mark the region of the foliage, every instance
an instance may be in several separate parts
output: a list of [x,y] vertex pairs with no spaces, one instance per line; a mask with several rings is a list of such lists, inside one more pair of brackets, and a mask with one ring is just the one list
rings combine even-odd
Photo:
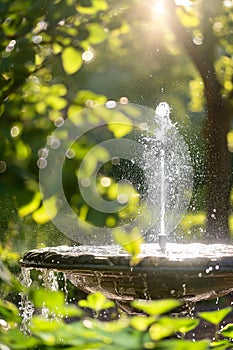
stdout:
[[[122,96],[130,101],[154,108],[158,101],[165,100],[173,106],[172,118],[188,128],[186,139],[197,133],[203,125],[206,97],[213,95],[206,90],[209,80],[212,87],[216,85],[221,103],[217,106],[227,106],[227,111],[232,112],[233,85],[232,42],[232,4],[228,1],[189,1],[194,6],[187,6],[177,1],[172,13],[173,20],[177,17],[181,25],[170,30],[169,23],[161,14],[161,1],[131,1],[121,0],[116,2],[104,0],[79,1],[59,0],[53,2],[34,0],[1,0],[0,45],[0,213],[1,257],[12,270],[17,270],[15,253],[8,254],[14,245],[21,252],[26,248],[61,242],[59,234],[51,224],[45,210],[39,188],[38,168],[46,157],[45,144],[54,129],[83,108],[104,104],[109,99],[120,100]],[[180,303],[173,300],[148,302],[134,301],[132,306],[141,313],[131,317],[125,316],[107,323],[98,321],[101,310],[114,308],[114,303],[97,293],[78,303],[79,307],[72,305],[67,306],[61,293],[38,290],[33,297],[36,308],[42,309],[47,318],[33,315],[29,335],[24,335],[20,329],[19,312],[15,306],[4,301],[0,302],[0,346],[4,349],[125,349],[205,349],[210,348],[227,349],[233,347],[228,339],[233,337],[232,324],[227,325],[219,331],[219,324],[231,309],[225,309],[212,313],[198,315],[216,327],[216,341],[191,342],[187,339],[177,339],[177,334],[184,338],[184,334],[197,327],[198,319],[177,318],[165,315]],[[98,213],[85,204],[77,187],[77,171],[84,157],[95,144],[104,139],[131,136],[132,129],[117,128],[109,124],[104,129],[91,131],[74,144],[64,166],[63,179],[65,191],[71,206],[84,220],[98,226],[116,227],[119,220],[134,212],[134,207],[121,215]],[[195,139],[198,146],[192,150],[196,170],[195,191],[192,208],[198,210],[199,214],[189,214],[182,222],[183,231],[195,232],[198,225],[203,230],[206,221],[205,209],[206,179],[200,150],[203,141]],[[121,178],[122,173],[130,173],[128,180],[138,171],[132,164],[124,163],[114,179],[113,168],[103,168],[97,186],[101,195],[108,200],[116,199],[116,181]],[[120,231],[114,238],[133,255],[132,264],[137,263],[142,239],[136,230],[129,235],[133,243],[128,244],[126,235]],[[9,274],[4,265],[0,264],[1,295],[3,299],[12,289],[23,290]],[[177,27],[189,35],[189,47],[193,50],[186,55],[181,46],[183,38]],[[225,183],[225,177],[219,180],[220,166],[215,166],[217,186],[212,186],[212,191],[222,190],[219,185]],[[214,139],[219,140],[225,113],[211,126],[221,124],[219,130],[215,130]],[[226,136],[229,128],[223,134],[228,149],[232,152],[232,131]],[[87,164],[92,166],[105,156],[104,149]],[[96,319],[86,318],[85,309],[92,309]],[[111,184],[107,187],[101,185],[102,176],[109,178]],[[52,196],[50,202],[57,212],[59,206]],[[199,66],[191,61],[199,56]],[[217,156],[213,147],[211,152],[218,160],[223,158]],[[204,66],[208,74],[204,74],[199,68]],[[225,338],[218,342],[219,335]],[[62,237],[62,244],[68,242]],[[217,205],[213,199],[211,205]],[[72,318],[79,318],[69,323]]]
[[[27,331],[20,330],[22,320],[19,316],[19,311],[12,303],[0,301],[0,344],[3,349],[94,349],[118,350],[123,349],[175,349],[179,350],[190,349],[228,349],[233,348],[231,341],[232,335],[232,324],[227,325],[217,333],[222,336],[221,340],[212,341],[205,339],[194,342],[185,338],[187,333],[195,330],[199,323],[199,318],[175,316],[166,314],[181,305],[179,301],[175,300],[149,301],[134,301],[132,305],[138,314],[131,316],[121,314],[120,318],[115,316],[115,320],[101,321],[97,318],[101,310],[103,314],[107,309],[116,307],[114,302],[106,299],[101,293],[90,294],[86,300],[80,300],[78,306],[73,304],[66,304],[63,293],[40,289],[32,292],[32,297],[37,311],[28,322]],[[208,313],[208,317],[205,313],[198,315],[202,318],[207,319],[211,324],[219,325],[223,319],[232,309],[228,308]],[[94,319],[86,316],[86,309],[93,310]]]
[[[38,168],[42,158],[46,158],[44,146],[52,131],[68,118],[83,108],[105,103],[109,99],[119,100],[123,96],[134,102],[154,108],[158,101],[167,100],[173,107],[172,118],[179,121],[180,125],[190,126],[190,133],[194,134],[193,128],[197,131],[201,120],[199,112],[203,113],[203,86],[200,78],[190,60],[177,44],[166,23],[156,13],[159,7],[156,0],[151,10],[152,2],[142,2],[135,0],[130,3],[123,0],[116,3],[104,0],[83,2],[79,3],[62,0],[51,3],[29,0],[25,2],[5,0],[1,3],[1,75],[0,88],[1,93],[0,170],[0,209],[2,214],[1,229],[2,242],[13,245],[23,240],[26,247],[49,243],[56,244],[59,240],[59,232],[50,224],[44,208],[38,184]],[[76,171],[85,155],[92,146],[102,138],[119,137],[120,130],[108,125],[105,130],[86,135],[72,149],[75,153],[75,157],[66,160],[63,176],[65,192],[71,206],[83,219],[97,226],[115,227],[122,218],[115,214],[98,213],[84,202],[76,185],[77,180]],[[111,186],[107,188],[98,183],[98,191],[108,200],[112,200],[116,182],[124,172],[134,174],[137,170],[133,165],[123,164],[115,180],[111,169],[104,169],[111,181]],[[183,25],[190,26],[194,36],[198,36],[197,29],[200,22],[200,13],[178,6]],[[228,57],[228,61],[223,59],[216,65],[220,79],[229,88],[230,75],[228,68],[232,62]],[[219,42],[226,45],[226,37],[222,35],[222,28],[214,26]],[[229,15],[230,9],[226,9],[220,22],[230,26]],[[17,250],[25,249],[21,244],[17,244]],[[36,240],[31,236],[30,232],[36,232]],[[50,238],[45,234],[48,229],[51,233]],[[12,239],[9,243],[8,236],[10,232]],[[129,136],[130,130],[122,136]]]

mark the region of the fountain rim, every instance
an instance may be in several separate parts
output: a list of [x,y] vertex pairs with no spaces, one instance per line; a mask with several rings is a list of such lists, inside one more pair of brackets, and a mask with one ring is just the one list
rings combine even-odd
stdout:
[[129,272],[134,273],[154,271],[159,273],[169,271],[169,272],[173,271],[180,274],[188,269],[194,273],[204,272],[208,275],[213,274],[233,273],[233,255],[226,254],[221,256],[194,256],[183,258],[178,256],[178,257],[173,258],[169,256],[158,256],[150,254],[143,256],[139,256],[139,263],[133,266],[131,263],[131,257],[128,253],[110,255],[103,251],[96,255],[87,251],[83,251],[78,245],[76,251],[68,249],[73,247],[67,247],[67,250],[63,250],[59,251],[58,247],[50,247],[31,250],[25,253],[22,259],[19,260],[20,267],[40,269],[53,269],[59,271],[95,271]]
[[[19,262],[21,267],[25,268],[42,270],[43,269],[58,271],[65,272],[69,272],[71,271],[75,273],[79,271],[82,272],[86,271],[87,272],[95,271],[110,272],[129,272],[133,274],[140,272],[140,273],[147,272],[162,272],[166,273],[167,272],[171,273],[173,271],[177,273],[182,273],[187,272],[187,265],[183,266],[170,266],[172,265],[166,266],[144,266],[142,267],[137,265],[133,267],[131,266],[120,266],[92,265],[88,264],[84,265],[79,265],[45,264],[41,265],[36,263],[31,263],[25,262],[21,259]],[[200,277],[208,277],[214,274],[217,275],[223,275],[223,273],[233,273],[233,266],[222,266],[222,268],[218,270],[213,270],[215,271],[207,274]],[[200,266],[189,266],[189,272],[197,273],[204,272],[199,269],[204,266],[198,265]],[[205,268],[208,269],[208,264]]]

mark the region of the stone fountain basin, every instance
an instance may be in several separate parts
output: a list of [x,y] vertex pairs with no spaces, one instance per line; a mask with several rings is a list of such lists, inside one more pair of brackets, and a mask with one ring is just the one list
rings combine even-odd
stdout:
[[142,244],[140,256],[141,261],[135,266],[130,265],[131,256],[118,246],[82,246],[72,247],[64,246],[44,248],[28,251],[20,262],[21,266],[27,268],[45,269],[63,272],[70,281],[81,290],[88,292],[102,291],[109,298],[125,302],[135,299],[153,299],[173,297],[186,299],[195,302],[204,299],[208,299],[223,295],[233,291],[233,246],[221,244],[208,245],[202,244],[178,244],[168,243],[166,253],[161,252],[158,244]]

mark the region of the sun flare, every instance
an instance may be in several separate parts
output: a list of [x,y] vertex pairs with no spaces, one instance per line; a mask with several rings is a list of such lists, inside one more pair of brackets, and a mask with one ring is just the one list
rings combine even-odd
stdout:
[[[163,1],[159,0],[155,0],[152,6],[152,10],[155,15],[164,17],[167,14],[166,7]],[[193,5],[192,1],[190,0],[174,0],[175,4],[178,6],[189,7]]]
[[159,1],[155,1],[153,5],[152,10],[155,15],[163,16],[166,15],[166,9],[163,3],[164,2]]

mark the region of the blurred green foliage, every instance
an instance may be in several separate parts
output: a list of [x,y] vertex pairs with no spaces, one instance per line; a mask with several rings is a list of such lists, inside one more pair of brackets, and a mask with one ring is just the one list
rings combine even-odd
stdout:
[[[154,108],[159,101],[167,101],[172,107],[172,120],[178,122],[181,131],[188,142],[195,166],[195,186],[190,212],[184,217],[179,230],[181,236],[198,238],[203,235],[206,219],[206,178],[202,132],[205,109],[205,85],[197,68],[181,46],[169,28],[163,1],[120,0],[116,2],[108,0],[57,0],[52,2],[36,0],[2,0],[0,4],[1,19],[0,26],[0,215],[0,255],[10,269],[17,273],[18,255],[12,251],[22,252],[29,248],[60,244],[72,244],[51,223],[44,209],[39,187],[38,169],[39,159],[44,156],[46,142],[53,131],[65,120],[84,108],[103,104],[111,99],[131,102]],[[38,309],[46,307],[48,318],[37,315],[33,316],[29,335],[24,335],[20,329],[21,321],[18,310],[14,305],[4,301],[0,301],[0,347],[4,349],[150,349],[231,349],[233,332],[231,323],[219,331],[219,324],[231,309],[222,310],[218,313],[200,314],[202,318],[216,326],[216,340],[221,332],[224,339],[220,341],[205,340],[194,342],[185,339],[185,333],[197,328],[199,319],[176,318],[164,315],[180,303],[176,301],[148,302],[135,301],[133,307],[144,314],[131,317],[126,316],[108,323],[86,317],[81,307],[93,310],[98,319],[101,310],[113,307],[114,303],[97,293],[79,302],[79,307],[65,304],[63,293],[39,290],[34,293],[33,300]],[[233,7],[230,1],[205,1],[191,0],[188,5],[176,0],[176,12],[184,28],[190,35],[197,49],[201,51],[203,46],[209,48],[208,54],[213,61],[217,80],[221,88],[221,97],[232,108],[233,74],[233,64],[232,21]],[[134,206],[119,215],[98,214],[84,203],[76,184],[77,180],[76,171],[86,153],[102,139],[126,137],[133,131],[119,125],[116,129],[110,124],[100,130],[95,130],[83,136],[70,150],[70,159],[66,161],[63,175],[64,187],[72,208],[85,220],[97,226],[116,227],[118,221],[133,214]],[[112,200],[116,198],[116,182],[126,173],[130,182],[137,183],[142,177],[140,170],[126,161],[118,172],[107,163],[96,186],[103,197]],[[2,262],[0,266],[1,298],[6,297],[13,290],[19,291],[23,289],[9,274]],[[135,243],[129,245],[123,233],[119,232],[115,239],[133,255],[132,263],[136,263],[141,241],[137,231],[131,233]],[[233,132],[229,130],[227,140],[229,152],[233,150]],[[103,186],[102,177],[110,178],[110,186]],[[77,317],[82,319],[71,323],[67,323],[67,317]],[[92,166],[99,159],[96,155],[88,165]],[[136,195],[136,190],[129,186],[126,190]],[[57,209],[52,197],[50,205]],[[230,217],[230,227],[233,232],[232,216]],[[183,339],[177,340],[177,332]],[[104,150],[99,156],[104,158]],[[72,150],[76,155],[74,160]]]
[[[38,183],[38,159],[43,156],[44,148],[49,135],[67,118],[78,112],[83,108],[104,104],[109,99],[119,100],[125,97],[131,102],[154,108],[158,102],[166,100],[172,107],[172,119],[185,127],[184,137],[190,142],[190,150],[193,155],[196,176],[193,200],[190,206],[201,214],[192,213],[183,220],[180,231],[201,236],[205,221],[203,210],[205,210],[205,175],[203,157],[202,140],[200,132],[205,111],[205,101],[204,84],[197,69],[176,40],[174,34],[169,28],[163,2],[134,0],[130,2],[123,0],[115,2],[105,0],[79,1],[59,0],[54,2],[40,1],[1,0],[0,49],[1,54],[0,77],[0,209],[1,217],[0,228],[1,242],[19,251],[32,247],[72,242],[61,235],[51,223],[44,209]],[[85,135],[73,146],[76,156],[65,163],[63,177],[65,191],[72,207],[83,219],[97,226],[115,227],[121,218],[117,214],[109,215],[98,213],[85,204],[76,185],[77,179],[75,172],[87,152],[103,138],[125,137],[132,131],[110,126]],[[211,44],[216,51],[215,67],[217,76],[222,88],[222,95],[231,100],[232,90],[232,46],[230,32],[232,25],[232,6],[226,1],[214,1],[208,15],[215,41]],[[176,5],[176,9],[182,24],[193,37],[193,41],[198,46],[202,46],[205,19],[202,22],[202,1],[189,1],[193,6]],[[108,187],[98,184],[98,189],[102,196],[110,200],[115,199],[115,180],[111,170],[107,164],[103,174],[110,178],[112,184]],[[123,173],[138,173],[138,169],[126,163],[119,169]],[[121,213],[122,217],[133,214],[134,206],[131,210]],[[232,138],[229,132],[228,145],[232,150]],[[51,197],[51,205],[56,208],[56,204]],[[141,173],[135,181],[141,181]]]
[[[230,307],[216,311],[200,313],[198,317],[179,317],[174,313],[177,307],[181,306],[181,302],[174,299],[151,301],[145,301],[135,300],[132,305],[135,311],[135,315],[129,316],[121,313],[121,317],[116,313],[117,308],[114,302],[109,300],[99,292],[89,295],[86,300],[80,300],[78,304],[67,304],[62,292],[39,289],[30,292],[36,310],[31,319],[23,320],[24,315],[22,308],[20,318],[19,311],[15,305],[4,301],[0,301],[0,346],[4,349],[77,349],[107,349],[111,350],[130,349],[175,349],[179,350],[186,349],[229,349],[233,348],[231,340],[232,336],[232,323],[219,330],[221,323],[228,313],[232,311]],[[191,341],[188,335],[196,330],[200,322],[200,317],[216,326],[215,340],[206,339]],[[110,308],[116,312],[110,316],[106,311]],[[87,315],[87,310],[92,311],[92,317]],[[106,313],[106,319],[101,320],[101,318]],[[222,340],[217,340],[220,335]]]

